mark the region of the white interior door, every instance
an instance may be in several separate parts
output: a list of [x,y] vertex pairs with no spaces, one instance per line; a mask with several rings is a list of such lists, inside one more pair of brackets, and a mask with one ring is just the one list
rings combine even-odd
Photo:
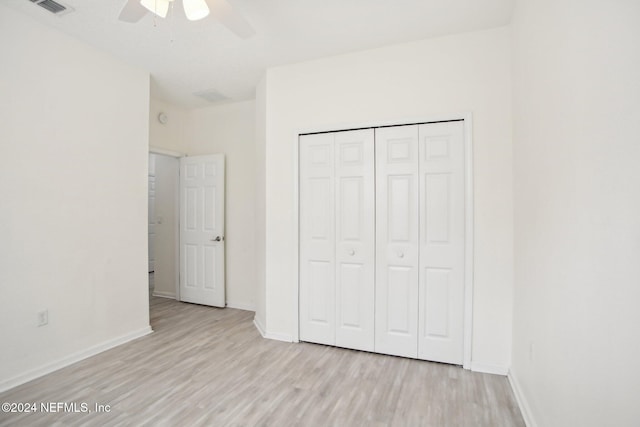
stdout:
[[184,157],[180,161],[180,301],[220,307],[225,307],[225,284],[224,199],[225,162],[223,154]]
[[374,171],[374,129],[335,132],[335,177],[336,267],[336,345],[344,347],[368,351],[374,351],[375,252],[375,194]]
[[418,125],[378,128],[375,137],[376,175],[376,264],[375,351],[383,353],[416,358],[418,351],[418,243],[419,236],[418,227],[419,216],[418,191]]
[[148,179],[148,272],[150,273],[155,271],[155,256],[156,234],[155,226],[156,224],[156,215],[155,213],[156,201],[155,197],[156,193],[156,161],[155,154],[149,154]]
[[335,185],[334,156],[334,133],[300,136],[300,176],[299,180],[300,200],[300,281],[301,285],[299,290],[300,310],[299,323],[301,340],[324,344],[335,345],[335,213],[334,190]]
[[420,178],[420,250],[419,327],[418,358],[456,364],[463,364],[464,278],[465,207],[464,150],[464,121],[425,124],[419,126]]

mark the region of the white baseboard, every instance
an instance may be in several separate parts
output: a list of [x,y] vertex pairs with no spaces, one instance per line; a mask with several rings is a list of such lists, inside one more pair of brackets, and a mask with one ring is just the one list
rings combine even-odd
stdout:
[[475,372],[492,374],[506,376],[509,371],[508,367],[501,366],[482,363],[472,361],[471,364],[470,369]]
[[288,334],[276,333],[267,332],[264,336],[265,338],[279,341],[288,342],[293,342],[293,340],[292,336]]
[[254,316],[254,318],[253,323],[256,328],[260,334],[263,338],[266,338],[265,329],[258,319],[257,316]]
[[255,326],[263,338],[269,339],[286,342],[293,342],[293,338],[289,334],[275,333],[267,332],[264,327],[259,321],[257,317],[255,317],[253,322]]
[[70,355],[28,371],[24,373],[0,382],[0,393],[23,384],[40,377],[95,355],[130,341],[152,333],[153,331],[150,326],[143,328],[121,336],[106,341]]
[[175,293],[169,292],[158,291],[154,291],[153,294],[154,297],[158,297],[170,299],[176,299],[176,297]]
[[517,379],[512,370],[510,370],[507,377],[515,396],[517,402],[527,427],[537,427],[537,424],[534,419],[529,405],[527,400],[524,395],[521,387]]
[[[241,302],[234,302],[226,301],[226,307],[242,310],[255,312],[255,307],[253,304]],[[154,291],[153,294],[154,297],[158,297],[177,300],[176,294],[172,292]]]
[[242,310],[255,312],[255,308],[254,304],[247,303],[243,302],[239,302],[227,301],[226,304],[227,307]]

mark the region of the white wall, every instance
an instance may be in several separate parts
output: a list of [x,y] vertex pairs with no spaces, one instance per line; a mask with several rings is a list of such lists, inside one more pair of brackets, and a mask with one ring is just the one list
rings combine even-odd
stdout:
[[297,247],[294,225],[296,206],[294,200],[294,148],[297,132],[311,128],[339,128],[344,124],[419,118],[458,112],[472,112],[474,124],[475,236],[474,318],[472,359],[475,369],[506,373],[510,360],[511,341],[513,237],[512,231],[511,100],[509,28],[498,29],[421,41],[269,69],[266,75],[265,100],[266,170],[266,288],[265,321],[268,334],[284,339],[293,338],[298,315],[294,310],[296,281],[295,264]]
[[226,245],[226,297],[228,306],[255,311],[256,300],[255,235],[255,128],[255,101],[245,101],[189,111],[185,123],[185,152],[190,155],[224,153],[226,157],[225,241]]
[[178,178],[179,168],[179,159],[167,155],[151,154],[155,159],[155,242],[155,252],[154,295],[171,298],[176,298],[176,292],[178,264],[178,210],[179,202],[178,198],[179,192]]
[[531,426],[637,426],[640,422],[640,368],[640,308],[640,3],[634,0],[580,1],[518,1],[514,17],[514,70],[515,284],[512,377]]
[[[184,129],[186,118],[189,112],[168,102],[152,97],[150,100],[149,123],[149,144],[152,148],[172,151],[178,153],[184,153],[185,149],[185,131]],[[163,124],[159,122],[158,116],[161,111],[167,115],[167,122]]]
[[[147,73],[127,65],[0,4],[0,91],[2,95],[0,135],[0,307],[0,391],[109,346],[149,332],[147,271],[147,166],[149,94],[149,77]],[[37,312],[46,309],[49,313],[49,325],[37,328]]]

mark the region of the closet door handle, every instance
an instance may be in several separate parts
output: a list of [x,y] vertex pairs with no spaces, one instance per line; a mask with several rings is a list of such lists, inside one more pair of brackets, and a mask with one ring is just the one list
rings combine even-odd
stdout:
[[400,258],[403,258],[404,257],[404,253],[402,252],[398,252],[397,256]]
[[349,255],[351,256],[355,255],[355,251],[354,249],[350,249],[348,252]]

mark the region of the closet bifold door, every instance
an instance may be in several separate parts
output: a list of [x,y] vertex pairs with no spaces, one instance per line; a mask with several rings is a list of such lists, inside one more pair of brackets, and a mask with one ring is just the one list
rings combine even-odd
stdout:
[[418,172],[418,125],[376,128],[375,139],[376,173],[376,263],[375,352],[415,358],[418,354],[418,267],[419,263],[418,244],[419,235]]
[[374,133],[372,129],[300,136],[300,213],[300,340],[368,351],[374,351],[375,230]]
[[335,132],[335,155],[336,253],[335,257],[336,267],[336,346],[369,351],[374,351],[375,237],[374,142],[374,129],[359,130],[339,132]]
[[420,182],[420,265],[418,358],[423,359],[461,365],[463,360],[464,282],[465,208],[464,121],[449,122],[425,124],[419,126]]
[[334,133],[302,135],[299,140],[299,217],[300,252],[299,277],[300,282],[299,293],[299,316],[300,340],[331,345],[335,345],[335,211],[334,193],[335,183],[334,158]]

